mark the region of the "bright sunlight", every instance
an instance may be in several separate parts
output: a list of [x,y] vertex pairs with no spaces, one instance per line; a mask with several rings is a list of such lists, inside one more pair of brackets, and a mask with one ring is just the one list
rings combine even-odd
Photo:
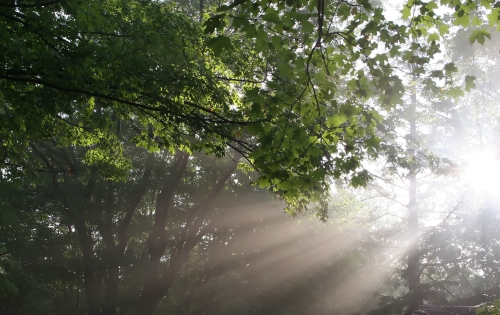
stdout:
[[465,169],[465,177],[471,184],[475,190],[482,191],[492,195],[499,193],[499,187],[498,182],[500,178],[500,152],[497,150],[488,149],[481,152],[471,154],[466,157],[466,160],[468,164]]

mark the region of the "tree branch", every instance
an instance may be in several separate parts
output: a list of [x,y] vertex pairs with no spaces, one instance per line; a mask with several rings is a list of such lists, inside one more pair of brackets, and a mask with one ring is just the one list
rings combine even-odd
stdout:
[[187,165],[189,154],[185,152],[178,152],[173,166],[171,171],[170,176],[165,176],[163,187],[157,198],[156,207],[154,217],[155,221],[150,235],[147,240],[148,252],[149,252],[151,261],[159,261],[164,252],[166,246],[165,231],[166,220],[167,220],[169,211],[170,203],[179,184],[183,173]]
[[118,232],[118,236],[119,242],[117,250],[119,254],[123,254],[127,245],[128,239],[127,230],[130,225],[132,221],[133,216],[137,208],[140,201],[146,192],[149,184],[149,180],[152,172],[153,155],[149,153],[148,158],[146,164],[146,168],[141,179],[138,183],[134,188],[134,193],[132,194],[132,198],[125,212],[125,216],[120,224]]

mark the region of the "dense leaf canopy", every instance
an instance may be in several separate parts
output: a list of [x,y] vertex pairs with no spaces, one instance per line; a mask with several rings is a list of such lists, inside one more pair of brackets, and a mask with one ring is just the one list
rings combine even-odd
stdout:
[[[56,1],[4,1],[0,3],[0,128],[1,195],[0,248],[0,294],[7,314],[12,308],[22,309],[22,301],[31,291],[36,298],[53,294],[54,305],[42,308],[48,314],[57,313],[59,301],[76,300],[75,305],[58,311],[106,315],[124,311],[142,315],[153,314],[157,308],[168,309],[164,298],[177,286],[193,289],[206,284],[202,271],[212,276],[223,274],[207,257],[217,257],[210,252],[237,241],[237,231],[257,231],[252,224],[242,227],[243,223],[225,225],[226,210],[253,194],[262,197],[262,187],[284,203],[287,211],[294,215],[313,205],[318,206],[320,218],[327,218],[328,191],[333,180],[363,187],[371,178],[363,163],[382,154],[400,166],[414,171],[416,164],[391,136],[397,133],[405,103],[405,89],[411,90],[416,78],[432,97],[454,99],[475,86],[473,77],[452,78],[458,67],[451,63],[428,66],[433,59],[441,62],[439,40],[451,34],[452,26],[476,25],[468,41],[483,43],[491,34],[478,26],[483,19],[496,24],[500,7],[491,1],[441,1],[452,13],[451,22],[439,15],[439,7],[433,2],[409,1],[401,12],[410,22],[399,23],[385,19],[383,7],[366,0],[348,1],[303,0],[237,1],[214,4],[200,0],[200,11],[168,1],[135,0]],[[172,311],[181,314],[205,314],[217,310],[224,299],[213,290],[193,311],[189,308],[191,293]],[[280,281],[280,277],[270,271],[262,281]],[[348,261],[366,260],[360,253],[345,256]],[[87,308],[80,308],[80,292],[85,292]],[[309,282],[323,283],[318,275]],[[338,270],[352,270],[341,264]]]
[[[375,126],[382,121],[369,98],[376,96],[383,107],[389,109],[400,100],[403,89],[399,78],[392,73],[386,52],[398,57],[404,48],[406,27],[384,21],[381,8],[374,8],[367,2],[352,4],[345,2],[236,3],[222,7],[206,21],[204,29],[176,10],[172,4],[152,1],[131,2],[105,1],[75,3],[62,1],[42,5],[4,5],[2,15],[2,47],[2,122],[3,162],[24,169],[31,164],[23,155],[30,142],[56,137],[60,146],[75,145],[86,147],[85,165],[102,165],[100,172],[108,178],[122,179],[131,165],[123,155],[122,141],[131,141],[152,151],[157,149],[200,151],[221,156],[230,148],[242,153],[250,165],[262,174],[256,183],[280,195],[297,211],[329,189],[325,179],[328,174],[338,178],[345,175],[356,185],[363,185],[369,177],[361,166],[361,161],[376,152],[380,142]],[[122,124],[130,124],[138,133],[124,140],[115,130]],[[431,45],[430,50],[414,43],[412,48],[434,53],[437,49]],[[426,58],[420,57],[416,63],[425,63]]]

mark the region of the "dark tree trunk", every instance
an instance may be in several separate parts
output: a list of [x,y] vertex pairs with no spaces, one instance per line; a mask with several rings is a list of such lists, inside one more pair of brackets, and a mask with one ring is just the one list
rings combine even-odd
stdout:
[[159,287],[157,283],[155,284],[151,284],[147,286],[145,285],[142,292],[139,303],[135,311],[134,315],[152,315],[158,306],[159,302],[163,299],[163,290]]
[[80,293],[79,282],[78,284],[79,279],[77,279],[76,288],[76,303],[75,308],[77,312],[77,314],[80,314]]
[[84,283],[89,311],[89,315],[100,315],[100,299],[101,279],[98,271],[98,267],[93,256],[92,242],[93,241],[86,228],[84,223],[80,223],[75,225],[82,250],[82,254],[84,263]]
[[87,301],[89,309],[89,315],[100,315],[100,282],[96,274],[95,268],[92,266],[84,266],[84,279],[86,294]]
[[116,315],[117,305],[118,284],[119,280],[119,274],[118,265],[108,267],[108,277],[106,280],[106,292],[103,305],[102,311],[102,315]]
[[204,0],[200,0],[199,5],[200,14],[199,18],[199,22],[201,23],[203,18],[204,8]]
[[241,158],[241,154],[236,154],[224,175],[219,180],[214,187],[213,191],[201,202],[190,209],[188,213],[185,226],[172,252],[168,267],[163,273],[160,269],[160,260],[163,256],[166,248],[165,227],[171,200],[181,178],[182,172],[186,167],[188,160],[187,154],[180,154],[174,165],[171,178],[166,181],[157,199],[157,205],[155,215],[155,222],[151,233],[147,241],[148,250],[150,258],[149,266],[139,302],[134,314],[137,315],[152,315],[160,302],[167,293],[177,276],[178,272],[189,258],[189,253],[196,245],[204,234],[200,230],[205,216],[210,209],[210,205],[225,185],[227,181],[237,168],[238,163]]

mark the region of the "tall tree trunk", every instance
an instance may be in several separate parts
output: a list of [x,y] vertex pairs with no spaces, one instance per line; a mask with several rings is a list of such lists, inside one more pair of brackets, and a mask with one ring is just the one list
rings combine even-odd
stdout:
[[[163,299],[165,293],[163,289],[159,279],[155,279],[157,280],[152,283],[146,283],[142,291],[139,303],[135,311],[134,315],[152,315],[158,306],[159,302]],[[168,285],[167,291],[170,286]]]
[[[125,211],[125,216],[119,224],[117,233],[114,233],[113,213],[113,209],[115,202],[114,197],[114,183],[108,182],[108,195],[106,199],[105,216],[104,223],[98,225],[98,229],[106,246],[103,255],[106,271],[105,282],[105,292],[101,315],[116,315],[118,306],[117,300],[119,289],[120,273],[119,271],[120,261],[123,257],[129,238],[127,234],[130,225],[134,214],[138,206],[140,201],[146,192],[150,181],[150,176],[152,172],[153,156],[151,153],[147,159],[145,171],[141,179],[134,188],[131,194],[131,198]],[[118,242],[115,242],[115,235],[117,236]]]
[[105,248],[102,255],[102,260],[106,273],[104,277],[103,276],[105,287],[105,294],[102,306],[102,311],[101,315],[116,315],[116,311],[117,307],[116,302],[118,292],[119,272],[119,261],[123,253],[118,251],[118,247],[115,243],[113,233],[112,210],[114,206],[114,201],[113,197],[114,193],[113,183],[108,183],[108,195],[106,199],[106,208],[104,216],[104,223],[98,224],[98,230],[102,238],[105,245]]
[[80,315],[80,294],[79,279],[77,279],[76,286],[76,303],[75,307],[78,315],[79,313]]
[[117,305],[118,284],[119,280],[119,273],[118,266],[115,264],[107,268],[108,274],[107,278],[105,282],[106,286],[106,291],[101,315],[116,315]]
[[163,272],[160,271],[160,260],[163,256],[166,248],[165,240],[165,227],[170,203],[183,171],[187,164],[187,155],[181,154],[175,163],[172,174],[172,178],[165,182],[164,186],[157,199],[157,206],[155,216],[155,221],[152,232],[147,240],[148,250],[150,257],[149,266],[139,302],[134,314],[137,315],[152,315],[160,302],[167,293],[177,276],[178,272],[189,258],[189,254],[199,241],[204,234],[200,230],[205,216],[209,210],[212,203],[236,169],[242,154],[236,153],[227,170],[215,185],[211,193],[202,201],[191,208],[188,212],[187,221],[179,239],[170,257],[168,268]]
[[[423,302],[421,298],[420,289],[420,259],[418,251],[419,249],[419,221],[418,214],[417,191],[417,184],[418,186],[416,175],[417,168],[416,161],[412,161],[409,176],[409,197],[408,208],[409,212],[408,216],[409,238],[407,279],[409,291],[413,293],[413,297],[408,310],[411,314]],[[416,107],[417,103],[416,90],[411,97],[411,102],[409,110],[410,135],[409,143],[409,147],[412,151],[411,155],[414,160],[418,149],[416,142],[417,133],[416,126]],[[416,80],[415,75],[412,80]]]
[[91,237],[86,235],[86,229],[82,228],[78,229],[77,227],[77,231],[82,249],[84,264],[84,282],[87,300],[89,311],[89,315],[100,315],[100,294],[101,280],[98,274],[98,272],[93,256],[93,252],[91,249],[91,240],[87,239]]
[[189,154],[183,152],[179,152],[175,160],[169,176],[165,177],[161,190],[156,199],[156,207],[154,215],[155,220],[150,234],[146,242],[150,260],[139,302],[135,312],[136,315],[151,315],[157,307],[166,292],[169,288],[169,284],[163,280],[159,269],[161,257],[164,255],[167,244],[165,230],[172,199],[182,177],[184,171],[187,166]]

